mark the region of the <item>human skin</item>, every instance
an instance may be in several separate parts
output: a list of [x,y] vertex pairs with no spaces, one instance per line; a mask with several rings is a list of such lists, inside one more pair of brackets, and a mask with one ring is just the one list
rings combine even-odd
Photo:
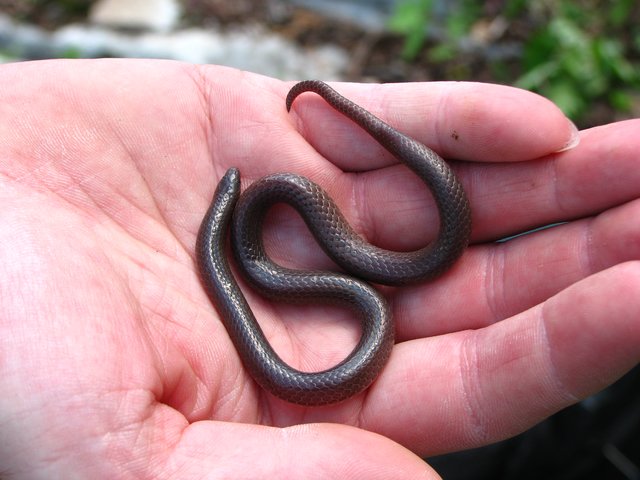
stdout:
[[[393,308],[397,342],[388,365],[367,392],[338,405],[313,409],[287,404],[260,390],[245,371],[198,277],[194,254],[195,237],[218,180],[231,165],[241,169],[244,186],[269,173],[289,171],[309,176],[329,191],[354,227],[376,245],[394,249],[419,248],[437,233],[437,213],[423,184],[363,132],[312,94],[302,95],[288,114],[283,101],[292,84],[228,68],[161,61],[96,60],[35,62],[0,66],[0,392],[0,479],[77,478],[181,478],[430,479],[439,477],[419,457],[479,446],[518,434],[551,414],[609,385],[640,361],[640,338],[640,120],[625,121],[580,132],[578,143],[571,124],[552,103],[533,94],[497,85],[458,83],[379,85],[334,84],[338,91],[451,160],[469,196],[473,213],[472,243],[459,262],[440,279],[423,285],[383,290]],[[311,371],[333,366],[355,345],[359,327],[350,312],[327,306],[292,306],[263,300],[241,284],[273,348],[292,366]],[[304,268],[331,268],[331,263],[312,241],[302,221],[287,207],[275,208],[264,233],[268,250],[279,263]],[[503,243],[494,240],[561,220],[569,223]]]

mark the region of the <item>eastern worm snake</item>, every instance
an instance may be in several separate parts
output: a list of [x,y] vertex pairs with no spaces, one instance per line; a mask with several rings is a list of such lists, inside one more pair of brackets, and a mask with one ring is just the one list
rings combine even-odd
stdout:
[[[299,94],[309,91],[317,93],[331,106],[352,120],[422,179],[433,195],[440,217],[439,236],[426,247],[413,252],[388,251],[369,244],[350,227],[336,205],[320,187],[304,177],[287,173],[270,175],[255,182],[240,196],[240,174],[236,168],[229,169],[219,183],[210,206],[201,224],[196,243],[196,255],[203,285],[215,306],[246,369],[261,387],[286,401],[303,405],[322,405],[340,402],[366,389],[377,377],[389,357],[394,341],[394,330],[390,311],[384,298],[363,280],[381,284],[400,285],[433,279],[451,266],[461,255],[468,244],[471,228],[471,212],[465,192],[449,166],[431,149],[401,133],[320,81],[306,81],[295,84],[286,98],[287,111]],[[352,308],[360,313],[362,322],[362,338],[349,356],[333,368],[320,372],[301,372],[284,363],[269,344],[231,272],[226,250],[226,239],[230,222],[233,253],[240,270],[252,286],[268,298],[293,302],[332,302]],[[261,236],[263,222],[268,209],[276,203],[288,203],[298,211],[325,252],[349,274],[292,270],[276,265],[266,255]]]

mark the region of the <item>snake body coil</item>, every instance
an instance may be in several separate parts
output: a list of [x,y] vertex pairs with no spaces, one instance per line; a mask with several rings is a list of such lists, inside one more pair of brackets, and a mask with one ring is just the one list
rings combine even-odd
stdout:
[[[348,273],[361,279],[388,285],[400,285],[434,278],[451,266],[467,246],[471,228],[470,208],[465,193],[449,166],[432,150],[401,133],[319,81],[305,81],[295,85],[288,94],[286,104],[288,111],[297,95],[307,91],[317,92],[333,107],[354,121],[423,180],[432,193],[440,215],[440,228],[437,240],[415,252],[397,252],[381,249],[368,243],[351,228],[329,196],[318,186],[304,177],[286,173],[267,176],[253,184],[241,195],[239,172],[232,167],[219,183],[211,205],[201,225],[197,240],[196,251],[203,282],[220,315],[245,367],[260,386],[284,400],[304,405],[321,405],[340,402],[366,389],[378,375],[389,357],[394,341],[393,326],[389,309],[384,298],[365,282],[344,274],[328,272],[305,272],[284,268],[272,262],[265,253],[261,237],[262,226],[267,210],[276,203],[288,203],[298,211],[325,252]],[[335,367],[321,372],[301,372],[284,363],[270,346],[251,311],[230,270],[225,245],[228,223],[232,223],[232,245],[238,265],[253,287],[266,296],[279,300],[298,302],[330,301],[352,308],[360,313],[362,321],[362,337],[352,353]]]

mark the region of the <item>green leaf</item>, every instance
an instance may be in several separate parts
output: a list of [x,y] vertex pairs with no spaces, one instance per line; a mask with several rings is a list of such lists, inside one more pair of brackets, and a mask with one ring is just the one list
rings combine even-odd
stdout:
[[432,0],[413,0],[403,2],[398,4],[393,14],[388,21],[388,28],[392,31],[404,35],[405,39],[402,55],[406,60],[411,60],[417,57],[424,44],[426,36],[426,30],[431,17]]
[[431,0],[415,0],[411,1],[405,1],[397,4],[394,12],[388,21],[388,28],[395,33],[406,34],[413,34],[419,30],[424,30],[430,19],[431,5]]
[[564,80],[559,80],[550,85],[543,93],[549,98],[570,118],[575,118],[581,115],[585,110],[587,103],[585,98],[580,93],[579,89],[572,83]]
[[539,65],[535,68],[530,69],[527,73],[520,77],[513,85],[517,87],[529,90],[537,90],[541,88],[550,81],[551,78],[557,74],[559,70],[559,66],[557,62],[553,60]]
[[630,18],[631,13],[634,6],[636,6],[636,0],[617,0],[611,4],[608,13],[608,17],[613,26],[617,28],[622,27],[627,19]]
[[610,104],[613,108],[619,111],[623,111],[627,112],[631,110],[633,106],[633,100],[632,96],[625,92],[620,90],[615,90],[609,93],[608,99]]

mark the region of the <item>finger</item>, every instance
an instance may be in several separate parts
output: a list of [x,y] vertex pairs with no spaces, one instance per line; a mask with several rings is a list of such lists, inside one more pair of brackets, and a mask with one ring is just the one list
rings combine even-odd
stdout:
[[[637,165],[637,142],[628,140],[635,138],[640,128],[640,119],[597,128],[584,132],[580,145],[569,151],[537,161],[495,164],[453,164],[454,169],[463,183],[472,207],[472,242],[494,240],[552,223],[586,217],[638,197],[640,193],[640,170]],[[397,165],[334,180],[329,185],[330,191],[354,226],[370,241],[384,248],[399,250],[411,250],[421,247],[436,237],[439,223],[436,209],[430,193],[421,180],[404,166]]]
[[638,142],[634,141],[640,130],[640,120],[632,120],[595,128],[581,133],[581,143],[575,148],[539,161],[514,164],[475,165],[465,170],[466,182],[471,184],[469,189],[474,212],[474,239],[495,239],[551,223],[585,217],[631,200],[640,197],[640,170],[637,163]]
[[640,259],[640,223],[628,220],[640,217],[640,199],[604,212],[596,217],[581,220],[514,239],[508,242],[474,246],[466,252],[460,262],[437,282],[396,291],[392,297],[397,328],[397,335],[400,340],[425,337],[455,331],[486,326],[534,306],[584,278],[620,263]]
[[[335,84],[335,88],[346,97],[367,109],[402,132],[424,143],[446,158],[499,162],[533,159],[567,147],[575,143],[577,131],[570,121],[550,101],[529,92],[509,87],[486,84],[458,82],[434,82],[430,83],[371,85]],[[397,162],[360,128],[332,109],[317,95],[306,94],[294,102],[293,106],[299,129],[307,140],[320,154],[345,170],[368,170]]]
[[510,319],[480,330],[460,332],[440,337],[407,342],[397,346],[388,366],[370,391],[361,419],[363,427],[381,433],[423,455],[478,446],[517,434],[549,415],[610,384],[638,363],[640,355],[640,262],[635,261],[616,266],[585,279],[543,303]]
[[139,466],[153,470],[139,473],[153,474],[152,478],[205,478],[264,479],[287,478],[322,479],[436,479],[440,477],[418,457],[403,447],[379,435],[343,425],[327,424],[312,424],[281,429],[242,424],[203,421],[195,423],[180,431],[168,432],[166,438],[175,439],[176,443],[163,451],[157,452],[155,461]]

